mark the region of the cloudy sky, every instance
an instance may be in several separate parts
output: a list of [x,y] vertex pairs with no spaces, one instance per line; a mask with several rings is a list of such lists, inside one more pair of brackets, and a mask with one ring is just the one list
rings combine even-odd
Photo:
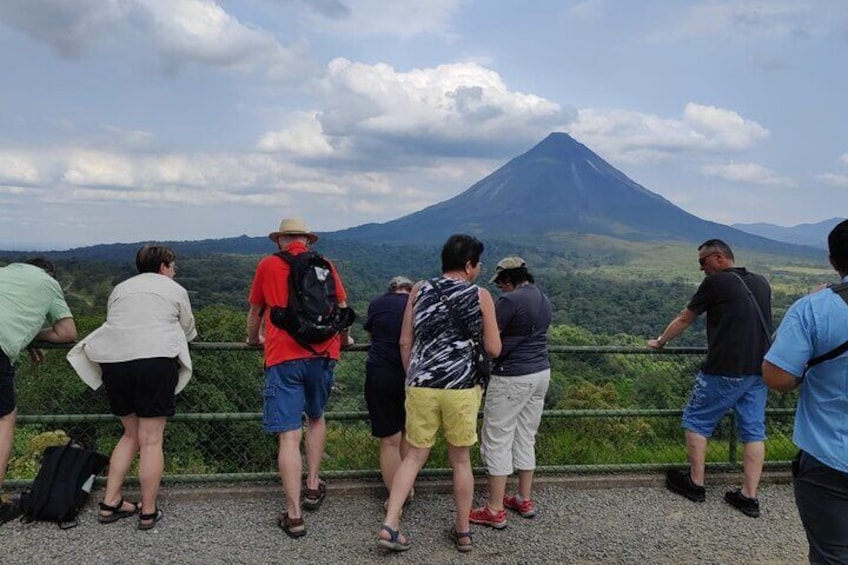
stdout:
[[274,229],[282,216],[298,215],[320,232],[395,218],[457,194],[554,131],[566,131],[641,184],[698,216],[725,223],[766,221],[788,226],[848,214],[848,5],[842,0],[677,1],[665,0],[69,0],[0,0],[0,65],[5,75],[0,93],[0,248],[66,247],[104,242],[262,235]]

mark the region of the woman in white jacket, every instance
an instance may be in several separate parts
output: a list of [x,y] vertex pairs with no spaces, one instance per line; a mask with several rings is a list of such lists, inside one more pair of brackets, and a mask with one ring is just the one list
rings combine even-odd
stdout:
[[[124,432],[111,455],[106,490],[98,518],[101,523],[111,523],[139,512],[138,529],[152,529],[163,515],[156,502],[164,466],[163,437],[167,418],[175,414],[175,396],[185,385],[191,374],[191,363],[187,345],[197,334],[187,291],[174,280],[176,253],[164,246],[146,245],[136,254],[136,265],[140,274],[116,285],[107,302],[107,321],[77,345],[68,355],[68,359],[85,382],[95,389],[104,383],[112,413],[120,418]],[[126,502],[121,495],[123,482],[137,452],[139,455],[138,477],[141,489],[141,503]]]

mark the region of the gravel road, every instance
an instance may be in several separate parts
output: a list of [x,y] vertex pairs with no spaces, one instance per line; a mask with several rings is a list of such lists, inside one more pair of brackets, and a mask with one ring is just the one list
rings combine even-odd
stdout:
[[805,563],[807,545],[788,484],[765,484],[760,491],[762,514],[758,520],[746,517],[723,502],[724,483],[709,483],[706,503],[697,504],[665,491],[658,475],[637,478],[610,477],[599,480],[546,479],[535,489],[539,515],[530,521],[511,513],[506,530],[473,527],[475,550],[467,555],[456,552],[446,533],[453,520],[452,500],[445,483],[434,481],[417,486],[415,502],[405,511],[403,527],[411,536],[415,547],[403,554],[389,554],[376,547],[375,540],[381,522],[383,494],[374,484],[333,481],[328,486],[328,497],[319,511],[306,515],[308,535],[292,541],[275,524],[284,502],[278,485],[190,488],[166,485],[160,502],[166,516],[153,531],[139,532],[133,518],[106,526],[96,523],[96,503],[102,493],[95,491],[76,528],[64,531],[49,523],[22,524],[16,521],[0,526],[0,564],[104,563],[177,563],[196,564],[269,563],[456,563],[518,564],[523,563],[623,564],[666,563],[743,563],[748,564]]

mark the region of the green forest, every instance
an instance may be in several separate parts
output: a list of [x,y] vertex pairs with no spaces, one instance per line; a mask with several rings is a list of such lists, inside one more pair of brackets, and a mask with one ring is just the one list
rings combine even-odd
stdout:
[[[657,354],[644,349],[645,340],[656,336],[686,304],[701,278],[694,250],[680,246],[629,246],[569,251],[494,243],[487,246],[480,283],[485,285],[499,257],[517,253],[526,259],[541,288],[550,296],[556,314],[549,336],[551,346],[623,346],[627,351],[570,350],[552,353],[552,384],[545,404],[548,410],[539,438],[539,464],[547,466],[681,462],[685,459],[678,415],[663,413],[682,409],[702,355],[673,351]],[[195,376],[178,399],[178,413],[167,430],[167,472],[172,474],[265,473],[275,470],[275,439],[261,432],[262,357],[258,351],[194,349]],[[63,350],[52,350],[45,365],[35,366],[23,359],[18,369],[17,392],[23,425],[19,428],[9,480],[32,478],[45,435],[59,428],[107,453],[118,439],[120,426],[112,417],[82,418],[80,422],[38,420],[39,415],[75,414],[108,415],[105,393],[85,387],[65,362]],[[177,257],[177,281],[190,292],[201,342],[244,342],[248,289],[260,256],[203,252]],[[351,332],[359,345],[368,342],[361,325],[370,300],[382,293],[390,277],[401,273],[418,280],[439,273],[438,248],[379,246],[337,242],[318,249],[336,263],[359,319]],[[336,385],[329,408],[327,468],[331,470],[376,469],[378,465],[376,443],[363,416],[364,347],[345,352],[336,374]],[[132,260],[95,260],[70,257],[56,259],[58,274],[82,337],[104,321],[106,300],[114,285],[136,273]],[[776,324],[791,303],[817,285],[835,279],[825,266],[816,262],[783,264],[780,257],[754,256],[736,263],[766,275],[773,285],[773,308]],[[791,457],[791,413],[769,417],[769,460],[785,460]],[[726,422],[711,444],[710,461],[727,461],[732,455],[732,423]],[[672,346],[705,346],[703,324],[700,320]],[[769,403],[772,408],[792,408],[795,396],[772,394]],[[443,445],[437,449],[430,466],[446,466]],[[617,410],[618,417],[600,417],[593,410]],[[1,266],[19,257],[9,255],[0,259]],[[631,415],[630,410],[652,410],[646,415]]]

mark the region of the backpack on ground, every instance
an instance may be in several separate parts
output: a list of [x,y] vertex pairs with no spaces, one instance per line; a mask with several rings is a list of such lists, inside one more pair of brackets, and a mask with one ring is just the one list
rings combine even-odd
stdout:
[[288,285],[288,303],[285,307],[272,306],[270,316],[271,322],[277,327],[286,331],[302,346],[319,355],[311,345],[326,341],[351,325],[355,319],[355,314],[351,308],[340,308],[335,281],[330,264],[324,257],[313,251],[309,250],[296,255],[283,251],[274,254],[290,265]]
[[77,515],[87,501],[96,475],[102,471],[109,463],[109,458],[97,452],[87,449],[72,439],[68,444],[61,446],[52,446],[45,449],[37,476],[31,488],[21,496],[20,502],[22,514],[21,521],[25,523],[36,521],[52,521],[57,523],[60,528],[65,529],[78,525]]

